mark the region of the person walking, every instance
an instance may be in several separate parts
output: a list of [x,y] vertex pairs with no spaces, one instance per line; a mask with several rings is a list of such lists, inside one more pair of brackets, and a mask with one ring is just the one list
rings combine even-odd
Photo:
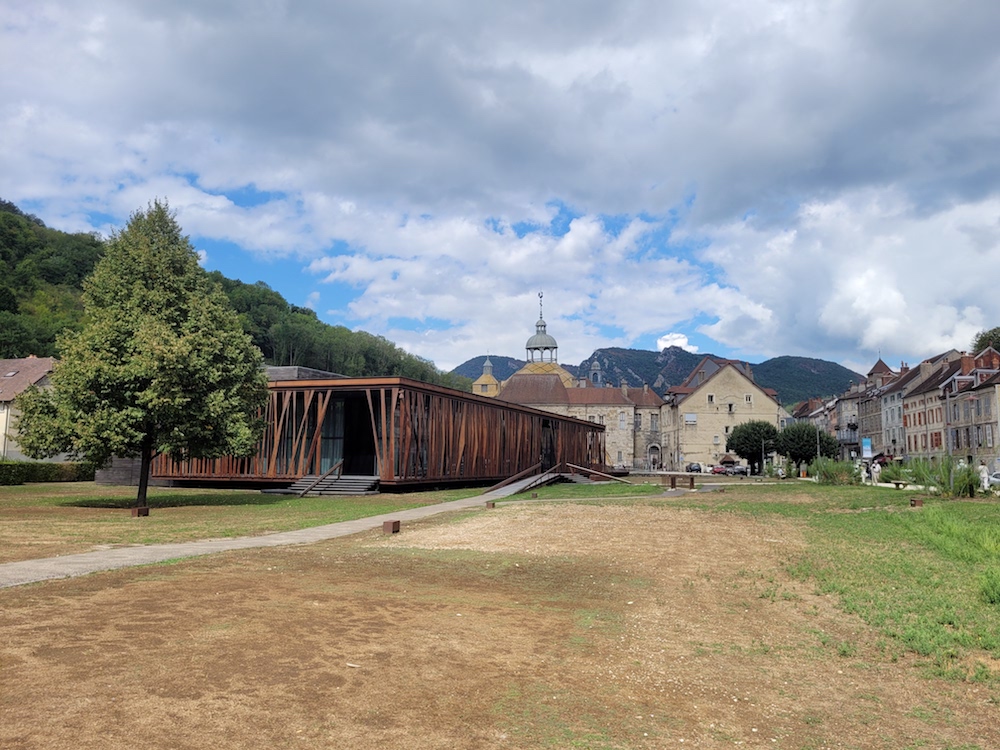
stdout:
[[982,492],[988,491],[989,487],[989,472],[984,460],[981,460],[978,468],[978,472],[980,479]]
[[878,484],[879,482],[881,471],[881,464],[877,461],[872,464],[871,470],[871,478],[873,484]]

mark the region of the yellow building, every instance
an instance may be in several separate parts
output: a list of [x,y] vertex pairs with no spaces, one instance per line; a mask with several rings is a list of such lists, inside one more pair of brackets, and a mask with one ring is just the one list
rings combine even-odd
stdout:
[[726,439],[735,426],[750,421],[767,421],[780,430],[790,417],[777,400],[777,393],[772,389],[762,388],[754,382],[750,365],[744,362],[705,356],[682,384],[668,389],[663,414],[664,462],[667,469],[682,470],[693,461],[706,466],[718,465],[726,454]]

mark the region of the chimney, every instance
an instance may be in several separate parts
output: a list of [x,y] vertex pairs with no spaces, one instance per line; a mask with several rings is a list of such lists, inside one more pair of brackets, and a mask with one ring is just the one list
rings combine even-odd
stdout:
[[965,375],[969,374],[975,368],[975,364],[973,356],[968,354],[963,353],[960,359],[961,374]]
[[644,383],[643,386],[643,393],[648,395],[649,389],[648,383]]
[[628,396],[628,389],[627,382],[623,379],[621,382],[621,390],[623,395],[627,398]]

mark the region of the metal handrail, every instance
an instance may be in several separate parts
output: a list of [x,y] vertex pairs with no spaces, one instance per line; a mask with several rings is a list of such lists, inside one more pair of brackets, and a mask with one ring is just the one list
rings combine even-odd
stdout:
[[592,475],[596,475],[602,477],[630,485],[632,484],[630,481],[602,472],[584,467],[571,464],[567,462],[566,466],[572,469],[575,469]]
[[514,475],[487,489],[483,494],[499,489],[523,478],[535,472],[541,468],[542,463],[539,462],[534,465]]
[[339,479],[341,474],[341,470],[345,461],[342,459],[332,466],[327,472],[320,476],[306,488],[298,493],[298,497],[303,497],[336,470]]

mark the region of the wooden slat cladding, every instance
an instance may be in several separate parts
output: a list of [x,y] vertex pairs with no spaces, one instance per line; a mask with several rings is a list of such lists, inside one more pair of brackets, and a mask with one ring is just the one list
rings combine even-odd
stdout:
[[[543,465],[565,462],[604,469],[604,426],[402,378],[272,381],[265,414],[266,428],[257,453],[247,458],[192,459],[176,462],[163,455],[153,463],[154,479],[266,482],[294,481],[306,475],[321,474],[335,457],[330,446],[338,439],[344,464],[364,467],[352,472],[377,474],[384,485],[501,480],[542,461]],[[342,436],[334,435],[331,422],[335,402],[343,402],[342,412],[346,414]]]

